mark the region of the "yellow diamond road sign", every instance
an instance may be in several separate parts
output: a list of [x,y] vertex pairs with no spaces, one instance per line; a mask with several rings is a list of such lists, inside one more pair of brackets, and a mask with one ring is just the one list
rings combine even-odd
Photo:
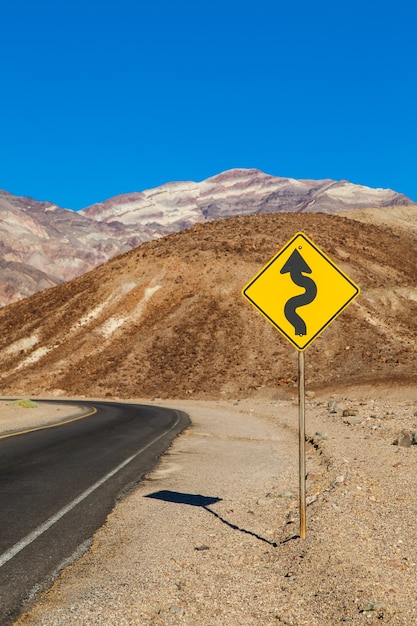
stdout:
[[300,232],[295,235],[261,270],[245,287],[242,293],[298,350],[302,351],[308,347],[329,324],[346,308],[359,293],[359,287],[318,248],[305,234]]

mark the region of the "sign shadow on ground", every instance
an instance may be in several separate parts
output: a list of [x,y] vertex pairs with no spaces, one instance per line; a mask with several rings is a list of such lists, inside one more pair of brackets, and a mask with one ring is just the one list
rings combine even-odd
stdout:
[[184,504],[199,507],[205,510],[231,529],[247,534],[274,547],[277,547],[277,543],[269,540],[253,532],[235,525],[222,517],[215,511],[209,508],[209,506],[221,501],[223,498],[206,496],[198,494],[192,494],[177,492],[167,490],[163,490],[146,495],[145,497],[178,504]]

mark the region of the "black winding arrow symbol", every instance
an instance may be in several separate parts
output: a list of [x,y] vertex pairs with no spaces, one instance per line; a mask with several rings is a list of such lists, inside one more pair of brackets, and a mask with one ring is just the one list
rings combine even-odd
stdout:
[[304,306],[310,303],[315,299],[317,292],[317,287],[315,282],[309,277],[303,275],[306,273],[312,273],[312,271],[297,249],[294,250],[280,271],[281,274],[290,273],[291,279],[296,285],[305,288],[305,292],[299,295],[293,297],[286,302],[284,309],[284,314],[286,318],[294,327],[296,335],[302,336],[307,334],[306,324],[296,311],[297,308]]

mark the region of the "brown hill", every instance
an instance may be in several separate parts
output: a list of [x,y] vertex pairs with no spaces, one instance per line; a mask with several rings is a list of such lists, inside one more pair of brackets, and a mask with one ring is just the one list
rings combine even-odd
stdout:
[[331,384],[383,381],[405,382],[416,379],[415,354],[417,335],[417,297],[416,282],[417,250],[415,233],[405,229],[364,223],[336,215],[283,213],[230,218],[205,224],[143,245],[70,282],[45,291],[1,310],[1,389],[3,394],[57,394],[132,397],[239,397],[271,388],[291,389],[297,377],[297,352],[241,295],[241,289],[296,231],[302,230],[336,262],[361,288],[361,295],[313,344],[306,352],[307,385],[311,388]]

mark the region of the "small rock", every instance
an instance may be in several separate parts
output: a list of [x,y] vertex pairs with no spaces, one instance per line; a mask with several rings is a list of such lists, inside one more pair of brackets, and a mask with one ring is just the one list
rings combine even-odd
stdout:
[[315,392],[310,390],[307,390],[305,394],[306,398],[311,399],[315,397]]
[[321,440],[328,440],[328,438],[326,434],[324,432],[320,431],[316,431],[315,435],[319,437],[320,437]]
[[362,423],[363,421],[364,420],[360,417],[352,416],[353,417],[349,417],[343,420],[344,422],[345,423],[349,425],[357,425]]
[[317,495],[311,495],[306,497],[306,505],[308,506],[315,502],[317,499]]
[[356,416],[358,415],[358,411],[354,409],[344,409],[342,413],[342,415],[343,417]]
[[333,503],[331,504],[333,505],[331,505],[334,510],[339,511],[340,511],[340,507],[337,504]]
[[346,478],[342,475],[340,475],[335,478],[335,482],[340,484],[344,483],[345,479]]
[[282,492],[278,494],[278,497],[281,498],[292,498],[294,497],[292,493],[288,491],[286,492]]
[[414,442],[414,438],[412,433],[408,431],[402,431],[393,442],[393,445],[395,445],[403,447],[408,448],[412,446]]
[[335,401],[334,400],[330,400],[327,405],[328,409],[330,412],[331,413],[337,413],[338,410],[341,410],[341,408],[339,404]]
[[197,551],[202,551],[209,550],[210,548],[209,546],[205,545],[198,545],[200,546],[196,546],[193,548]]
[[362,613],[374,611],[379,611],[385,608],[385,607],[384,603],[380,602],[375,602],[377,603],[370,603],[360,610],[361,614]]

